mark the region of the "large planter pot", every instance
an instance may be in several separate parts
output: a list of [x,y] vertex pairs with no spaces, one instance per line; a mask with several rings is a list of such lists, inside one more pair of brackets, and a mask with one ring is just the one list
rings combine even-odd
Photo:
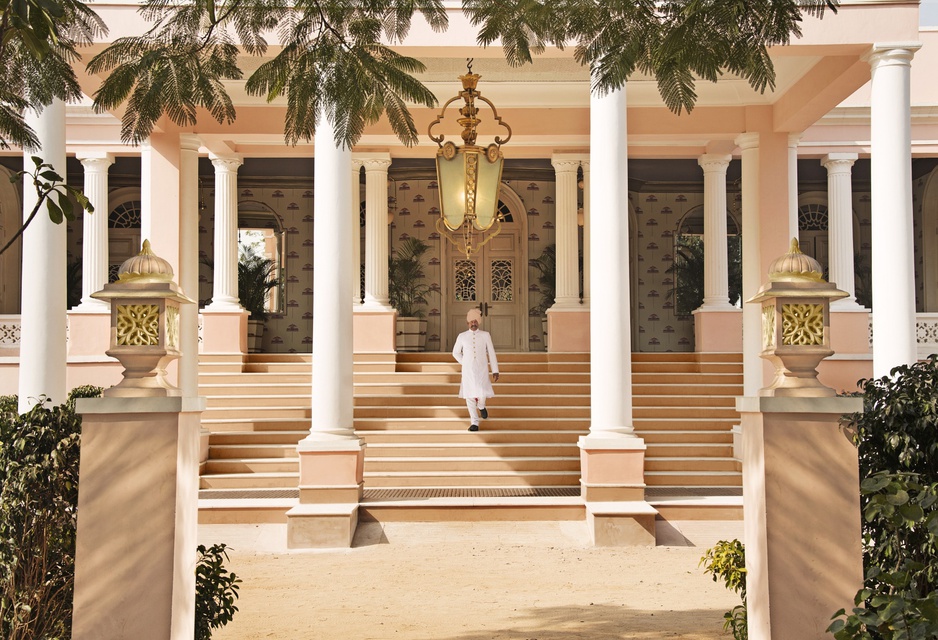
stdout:
[[398,317],[396,327],[396,351],[410,352],[425,351],[427,332],[427,320],[422,318],[412,317]]
[[258,353],[262,352],[263,342],[263,336],[265,328],[264,320],[254,320],[248,319],[248,349],[249,353]]

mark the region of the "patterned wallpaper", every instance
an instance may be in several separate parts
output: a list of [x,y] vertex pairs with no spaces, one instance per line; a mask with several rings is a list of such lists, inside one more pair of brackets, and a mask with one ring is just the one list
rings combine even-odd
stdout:
[[[676,315],[672,291],[674,275],[667,272],[674,259],[674,238],[681,220],[689,211],[702,205],[702,180],[697,190],[695,184],[680,191],[669,191],[666,184],[629,194],[634,210],[634,302],[637,308],[632,311],[638,339],[632,347],[638,351],[693,351],[693,317]],[[239,184],[239,199],[265,203],[282,218],[285,230],[286,309],[270,317],[264,339],[264,350],[271,352],[310,352],[312,344],[313,274],[313,188],[286,182],[278,187],[275,182],[256,186],[244,177]],[[432,246],[425,258],[425,272],[433,290],[443,290],[443,242],[435,228],[439,204],[435,181],[399,179],[389,182],[389,205],[395,216],[389,230],[392,253],[403,239],[416,236]],[[505,182],[522,201],[526,223],[528,262],[540,255],[547,246],[555,243],[555,189],[552,181],[511,180]],[[528,349],[545,350],[540,313],[536,309],[540,301],[537,270],[528,266]],[[870,242],[870,196],[867,192],[854,193],[853,203],[859,231],[855,241],[862,258],[869,262]],[[213,256],[213,192],[207,188],[203,198],[207,206],[200,214],[200,256]],[[427,307],[427,351],[442,349],[441,300],[437,294]],[[913,184],[916,227],[916,271],[921,271],[921,200],[923,180]],[[81,258],[81,220],[69,224],[68,259]],[[209,304],[212,295],[211,268],[200,266],[199,305]],[[602,295],[603,276],[593,272],[592,296]],[[917,275],[916,290],[921,291],[921,278]],[[730,206],[734,206],[734,194],[729,194]]]

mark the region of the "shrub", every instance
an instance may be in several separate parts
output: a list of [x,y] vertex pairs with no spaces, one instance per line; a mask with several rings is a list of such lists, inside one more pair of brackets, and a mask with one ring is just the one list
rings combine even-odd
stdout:
[[747,624],[745,552],[743,544],[738,540],[719,541],[716,546],[707,550],[700,562],[704,566],[705,572],[712,575],[715,583],[722,579],[728,589],[740,595],[742,603],[724,614],[724,631],[731,631],[735,640],[748,640]]
[[932,355],[926,361],[894,368],[888,377],[862,381],[865,412],[845,416],[842,423],[856,433],[860,466],[865,578],[864,588],[856,594],[854,607],[849,615],[843,610],[837,612],[829,629],[838,640],[883,639],[921,639],[938,637],[938,484],[933,483],[938,474],[938,357]]
[[227,571],[224,567],[224,562],[228,560],[227,547],[223,544],[216,544],[209,548],[199,544],[198,550],[199,557],[196,568],[196,605],[195,640],[211,640],[212,630],[222,627],[232,620],[238,609],[234,603],[238,596],[239,585],[241,581],[235,574]]
[[[75,399],[101,396],[101,387],[86,386],[73,389],[65,403],[51,408],[45,399],[23,415],[17,415],[17,396],[0,396],[0,638],[7,640],[65,640],[71,636],[78,495],[81,416],[75,413]],[[215,545],[207,550],[200,545],[196,579],[196,629],[205,629],[197,638],[209,640],[211,631],[227,624],[238,609],[234,605],[240,580],[223,568],[228,558],[225,545]]]
[[44,400],[22,415],[17,415],[15,397],[7,396],[0,404],[5,409],[0,419],[0,637],[10,640],[33,638],[69,638],[71,626],[81,418],[74,411],[74,399],[79,396],[100,395],[100,389],[84,387],[75,391],[63,405],[48,408]]

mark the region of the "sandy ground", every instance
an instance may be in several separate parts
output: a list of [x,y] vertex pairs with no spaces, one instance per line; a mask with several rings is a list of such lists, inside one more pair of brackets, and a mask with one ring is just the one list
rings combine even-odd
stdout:
[[201,543],[225,542],[232,548],[229,568],[243,579],[238,611],[233,622],[213,635],[214,640],[250,639],[329,640],[556,640],[641,638],[723,639],[722,614],[740,602],[736,596],[708,577],[698,565],[703,552],[720,539],[742,538],[742,522],[680,522],[660,525],[655,548],[591,548],[583,523],[421,523],[361,524],[351,549],[299,551],[285,549],[286,525],[201,525],[199,535]]

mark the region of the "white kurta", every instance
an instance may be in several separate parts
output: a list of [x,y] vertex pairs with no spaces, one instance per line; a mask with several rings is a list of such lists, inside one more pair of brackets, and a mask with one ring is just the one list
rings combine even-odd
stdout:
[[480,329],[475,331],[469,330],[463,332],[457,337],[453,351],[453,356],[462,366],[462,372],[459,398],[487,398],[495,396],[489,375],[489,363],[493,374],[499,372],[495,351],[490,334]]

